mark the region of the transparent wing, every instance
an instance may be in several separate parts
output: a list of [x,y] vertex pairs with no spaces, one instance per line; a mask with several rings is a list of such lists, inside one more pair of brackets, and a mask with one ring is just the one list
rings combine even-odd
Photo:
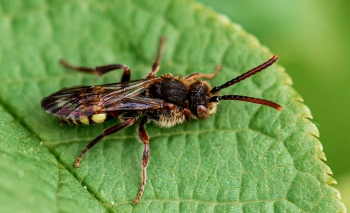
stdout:
[[143,111],[156,110],[164,107],[164,100],[150,98],[146,97],[141,94],[152,83],[160,79],[162,77],[155,77],[157,78],[139,80],[94,86],[78,86],[69,88],[65,88],[45,98],[41,102],[41,107],[48,113],[58,117],[65,117],[71,119],[79,119],[80,116],[89,116],[93,114],[101,112],[122,111]]

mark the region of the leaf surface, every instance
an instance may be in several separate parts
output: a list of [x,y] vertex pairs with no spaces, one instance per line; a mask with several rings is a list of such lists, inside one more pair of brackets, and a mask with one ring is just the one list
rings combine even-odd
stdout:
[[301,212],[345,211],[337,191],[328,185],[335,182],[329,175],[332,171],[319,159],[326,159],[318,138],[318,130],[310,120],[311,114],[291,85],[291,80],[281,66],[275,65],[235,86],[225,89],[221,94],[238,94],[268,99],[283,105],[283,112],[259,105],[231,101],[221,102],[217,113],[204,121],[196,120],[168,129],[162,129],[152,124],[146,126],[150,139],[151,161],[148,167],[148,180],[144,196],[137,207],[130,204],[140,188],[140,163],[143,145],[136,140],[136,126],[124,130],[105,139],[85,155],[78,170],[73,168],[73,163],[83,148],[106,128],[120,122],[116,119],[97,126],[60,126],[55,118],[48,115],[40,108],[40,99],[64,87],[118,82],[122,73],[112,72],[99,79],[93,76],[73,72],[59,66],[58,60],[63,57],[74,64],[92,67],[112,63],[123,63],[131,68],[132,79],[142,79],[149,71],[155,56],[160,35],[167,36],[167,42],[159,74],[171,73],[184,76],[196,72],[211,73],[217,64],[224,66],[219,75],[211,81],[211,85],[219,85],[267,60],[273,55],[253,37],[223,17],[192,1],[165,1],[160,4],[155,1],[80,1],[36,1],[27,2],[15,1],[2,1],[0,20],[0,59],[2,85],[0,89],[0,140],[1,162],[0,205],[5,211],[20,212],[161,212],[258,212],[284,211]]

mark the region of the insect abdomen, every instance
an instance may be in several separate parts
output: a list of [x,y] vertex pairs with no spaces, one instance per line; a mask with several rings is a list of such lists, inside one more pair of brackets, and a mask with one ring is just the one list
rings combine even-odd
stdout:
[[74,125],[86,125],[99,124],[104,122],[116,116],[114,114],[113,116],[106,113],[98,113],[90,116],[81,116],[77,119],[72,119],[65,117],[59,117],[59,120],[66,123]]

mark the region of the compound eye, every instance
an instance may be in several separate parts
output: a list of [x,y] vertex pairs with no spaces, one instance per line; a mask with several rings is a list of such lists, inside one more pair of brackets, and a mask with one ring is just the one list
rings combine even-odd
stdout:
[[203,105],[198,105],[197,108],[197,115],[199,119],[207,119],[205,118],[209,117],[209,111],[207,107]]

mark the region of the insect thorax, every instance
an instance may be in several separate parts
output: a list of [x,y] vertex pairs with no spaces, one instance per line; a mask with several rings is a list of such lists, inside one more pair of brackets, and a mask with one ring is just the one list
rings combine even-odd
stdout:
[[163,79],[159,81],[152,84],[149,88],[149,96],[155,98],[161,99],[166,101],[167,102],[173,103],[178,106],[184,106],[185,103],[187,99],[188,93],[188,82],[182,78],[173,76],[169,74],[163,75]]
[[148,92],[148,96],[155,98],[161,99],[169,103],[175,104],[175,109],[163,110],[162,111],[148,112],[147,114],[151,120],[155,122],[159,126],[168,128],[174,126],[174,125],[183,123],[185,120],[185,116],[183,112],[183,108],[188,106],[188,100],[187,102],[188,92],[188,82],[181,77],[173,76],[169,74],[165,74],[160,81],[154,83],[149,87]]

